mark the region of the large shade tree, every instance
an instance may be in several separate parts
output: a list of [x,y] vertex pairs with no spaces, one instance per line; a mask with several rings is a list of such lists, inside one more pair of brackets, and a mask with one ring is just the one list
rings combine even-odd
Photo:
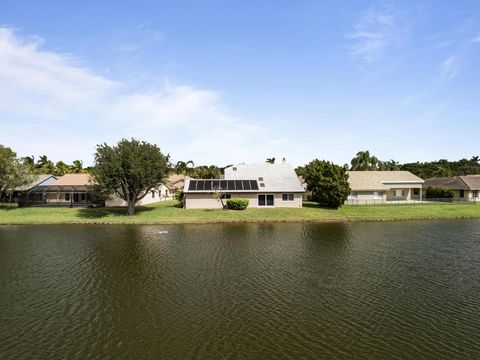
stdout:
[[339,166],[327,161],[323,161],[315,159],[304,167],[304,177],[308,190],[312,192],[312,199],[320,204],[320,205],[332,208],[338,208],[345,202],[351,191],[348,181],[348,177],[347,168]]
[[23,186],[31,182],[32,178],[28,167],[21,160],[17,158],[16,153],[11,149],[0,144],[0,198],[13,192],[15,188]]
[[147,195],[152,190],[159,187],[164,181],[168,174],[168,169],[169,155],[164,155],[156,145],[134,139],[123,139],[114,146],[110,146],[106,144],[97,145],[95,157],[95,164],[92,170],[92,174],[100,189],[105,195],[115,194],[128,203],[127,215],[134,215],[136,203]]

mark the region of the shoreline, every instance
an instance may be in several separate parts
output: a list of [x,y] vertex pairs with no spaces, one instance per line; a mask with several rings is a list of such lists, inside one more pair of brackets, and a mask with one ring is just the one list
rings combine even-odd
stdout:
[[475,214],[466,214],[461,212],[457,214],[438,214],[434,215],[430,214],[421,214],[382,216],[361,216],[315,217],[290,216],[243,218],[215,218],[189,217],[165,219],[160,216],[154,219],[150,218],[120,216],[111,218],[100,219],[96,218],[83,218],[53,219],[48,216],[44,218],[15,217],[14,219],[2,219],[3,210],[0,210],[0,226],[17,225],[178,225],[189,224],[193,225],[212,224],[262,224],[285,223],[302,223],[311,224],[332,223],[383,222],[419,221],[438,220],[467,220],[480,219],[480,207]]

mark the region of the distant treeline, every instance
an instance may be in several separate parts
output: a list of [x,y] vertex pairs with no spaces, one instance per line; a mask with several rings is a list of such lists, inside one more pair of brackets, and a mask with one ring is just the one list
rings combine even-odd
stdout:
[[[427,179],[435,177],[447,177],[480,174],[480,169],[479,156],[474,156],[470,159],[463,159],[456,161],[451,161],[444,159],[428,162],[420,162],[401,164],[394,160],[383,161],[372,155],[367,151],[360,151],[351,161],[351,165],[345,164],[344,168],[355,171],[391,171],[400,170],[409,171],[414,174],[423,179]],[[295,169],[298,175],[304,176],[304,167],[300,166]]]

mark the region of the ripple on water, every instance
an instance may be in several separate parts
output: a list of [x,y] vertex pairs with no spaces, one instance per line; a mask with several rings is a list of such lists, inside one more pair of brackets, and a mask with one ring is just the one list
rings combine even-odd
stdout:
[[480,352],[480,240],[480,221],[426,221],[421,222],[329,224],[247,224],[152,226],[44,226],[0,227],[0,358],[30,359],[41,358],[115,359],[119,358],[214,359],[276,358],[307,359],[330,358],[480,358]]

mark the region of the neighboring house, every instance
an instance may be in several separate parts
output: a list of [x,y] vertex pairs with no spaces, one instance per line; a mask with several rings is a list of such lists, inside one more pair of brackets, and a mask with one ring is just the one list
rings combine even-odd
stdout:
[[[165,181],[165,183],[161,185],[157,188],[150,191],[143,199],[140,200],[135,204],[140,206],[158,202],[160,201],[173,200],[177,190],[181,190],[184,188],[185,180],[191,178],[185,175],[171,174]],[[127,202],[116,195],[112,195],[106,202],[106,207],[127,207]]]
[[422,200],[422,187],[424,182],[422,179],[407,171],[348,171],[349,179],[348,179],[351,190],[351,193],[346,202],[348,204],[363,204],[387,202],[397,202],[401,201],[405,202]]
[[48,186],[56,181],[57,179],[55,176],[47,174],[40,175],[33,175],[32,181],[28,184],[21,187],[15,188],[12,196],[13,200],[19,203],[19,206],[28,206],[38,204],[43,204],[45,200],[45,191]]
[[167,179],[160,189],[162,196],[165,200],[170,200],[174,199],[175,193],[180,190],[183,190],[185,185],[185,181],[193,178],[186,175],[180,174],[171,174]]
[[45,205],[77,207],[94,206],[103,206],[104,202],[100,199],[94,191],[94,182],[89,174],[66,174],[57,178],[56,181],[46,187],[44,191],[45,195]]
[[429,187],[434,187],[448,189],[454,191],[454,200],[476,201],[480,200],[480,175],[467,175],[465,176],[448,177],[438,178],[433,178],[425,180],[424,187],[424,196],[426,196],[426,189]]
[[224,179],[214,180],[210,179],[188,180],[185,182],[184,193],[184,207],[188,209],[195,208],[221,208],[221,202],[217,195],[222,194],[223,199],[236,198],[243,198],[249,200],[249,207],[262,208],[285,207],[302,207],[302,196],[305,191],[300,182],[293,168],[284,161],[280,164],[240,164],[235,166],[231,166],[225,169]]

